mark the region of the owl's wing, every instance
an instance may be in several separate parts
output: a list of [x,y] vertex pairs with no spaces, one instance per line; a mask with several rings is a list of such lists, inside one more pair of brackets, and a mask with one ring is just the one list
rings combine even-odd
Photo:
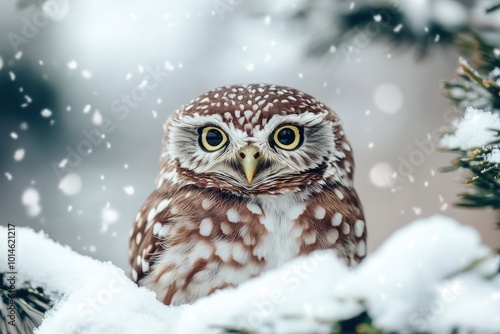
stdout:
[[162,241],[169,233],[170,225],[167,218],[169,214],[169,207],[170,201],[168,197],[155,192],[149,196],[149,197],[137,215],[130,234],[129,254],[130,276],[135,282],[139,282],[148,272],[155,261],[156,255],[163,250]]

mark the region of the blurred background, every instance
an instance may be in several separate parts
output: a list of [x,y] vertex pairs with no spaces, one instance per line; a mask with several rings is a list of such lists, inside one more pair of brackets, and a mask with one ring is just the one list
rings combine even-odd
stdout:
[[[492,211],[456,209],[452,204],[463,190],[463,176],[459,173],[440,173],[439,168],[448,165],[453,156],[436,151],[437,131],[462,115],[441,94],[440,81],[453,78],[459,55],[446,46],[446,35],[431,31],[436,20],[447,26],[466,26],[473,15],[473,1],[407,1],[413,20],[393,32],[420,31],[426,42],[415,48],[385,42],[377,38],[380,14],[372,13],[374,25],[354,27],[362,34],[350,39],[344,34],[330,43],[324,35],[335,30],[334,14],[356,9],[361,1],[266,1],[232,0],[199,1],[52,0],[46,1],[0,1],[0,208],[2,225],[13,224],[45,231],[54,239],[80,253],[126,267],[129,229],[140,206],[153,189],[159,163],[164,121],[181,105],[204,92],[221,85],[241,83],[272,83],[294,87],[309,93],[333,108],[341,117],[356,158],[356,188],[364,204],[369,231],[369,250],[373,250],[397,229],[420,217],[438,214],[448,215],[478,230],[487,245],[500,248],[500,232],[494,228],[495,217]],[[494,24],[500,22],[498,14],[488,19]]]

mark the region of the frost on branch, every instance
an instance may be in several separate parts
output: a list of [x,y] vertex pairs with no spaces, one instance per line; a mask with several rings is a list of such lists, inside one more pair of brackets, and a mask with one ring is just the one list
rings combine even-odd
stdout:
[[[457,205],[467,207],[489,207],[500,211],[500,156],[498,152],[500,139],[500,70],[497,66],[486,78],[467,63],[464,59],[460,59],[460,71],[463,83],[444,83],[445,95],[460,107],[466,108],[464,117],[453,130],[453,133],[444,135],[440,143],[443,150],[459,154],[452,162],[451,166],[442,170],[450,171],[462,168],[469,170],[473,175],[464,182],[472,185],[467,192],[460,194],[461,200]],[[488,108],[484,111],[476,108],[474,106]]]
[[[168,307],[157,301],[153,293],[132,283],[119,268],[78,254],[48,239],[45,235],[26,228],[18,228],[18,281],[26,280],[51,292],[56,306],[46,314],[42,324],[35,333],[172,333],[176,334],[240,332],[273,333],[342,333],[348,330],[376,328],[380,332],[412,332],[451,333],[454,328],[477,333],[494,333],[500,326],[500,278],[498,274],[499,258],[481,244],[478,233],[470,227],[465,227],[446,217],[437,216],[432,218],[419,220],[395,233],[386,243],[354,270],[350,270],[329,251],[318,252],[291,262],[279,269],[269,272],[234,289],[222,290],[190,306]],[[0,271],[6,271],[6,259],[0,259]],[[5,250],[5,238],[1,238],[1,250]],[[0,235],[7,231],[2,226]],[[345,320],[351,321],[348,328]]]

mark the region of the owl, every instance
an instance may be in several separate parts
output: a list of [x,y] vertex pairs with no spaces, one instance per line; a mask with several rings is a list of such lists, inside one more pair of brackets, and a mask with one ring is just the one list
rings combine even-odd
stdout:
[[335,249],[339,258],[349,265],[354,265],[366,255],[366,228],[362,206],[353,185],[353,154],[337,115],[325,105],[306,93],[287,87],[263,84],[249,84],[220,87],[201,95],[179,109],[164,125],[165,132],[156,187],[137,215],[131,231],[129,252],[130,276],[135,282],[156,292],[158,299],[169,306],[190,303],[219,289],[235,286],[265,271],[275,268],[292,259],[322,249]]

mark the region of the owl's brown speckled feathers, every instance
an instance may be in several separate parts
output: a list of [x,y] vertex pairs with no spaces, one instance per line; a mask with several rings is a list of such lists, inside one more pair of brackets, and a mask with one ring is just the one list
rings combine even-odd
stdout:
[[352,183],[354,164],[351,148],[345,137],[338,115],[309,95],[291,88],[264,84],[222,86],[202,95],[181,108],[166,122],[161,167],[157,180],[157,188],[149,197],[136,217],[130,239],[130,254],[131,277],[137,282],[156,292],[157,298],[166,304],[190,303],[219,289],[236,285],[267,270],[277,267],[293,258],[321,249],[335,249],[339,257],[351,266],[366,256],[366,230],[362,206]]

